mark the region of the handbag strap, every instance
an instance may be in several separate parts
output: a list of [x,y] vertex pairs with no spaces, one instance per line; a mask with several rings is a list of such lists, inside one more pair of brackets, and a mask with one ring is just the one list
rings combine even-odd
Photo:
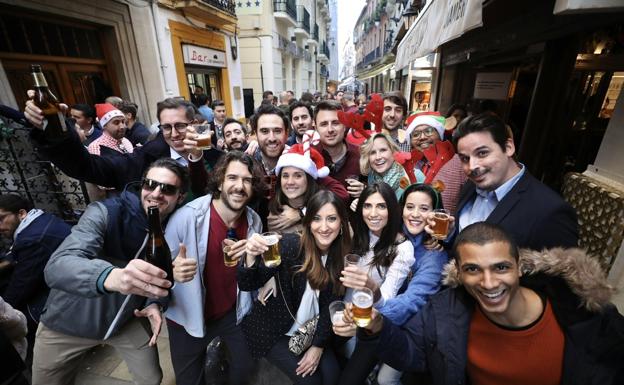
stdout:
[[[276,276],[282,299],[283,299],[284,303],[289,314],[294,321],[299,327],[303,327],[303,325],[298,322],[295,316],[291,312],[284,295],[284,293],[281,286],[281,282],[279,278],[279,273],[276,273]],[[314,290],[314,294],[318,304],[318,297],[316,293],[316,290]],[[317,315],[316,313],[315,316]]]

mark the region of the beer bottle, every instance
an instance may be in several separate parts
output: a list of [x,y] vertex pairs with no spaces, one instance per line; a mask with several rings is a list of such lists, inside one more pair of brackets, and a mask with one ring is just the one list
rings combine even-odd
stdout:
[[43,111],[44,118],[43,123],[43,129],[47,138],[52,139],[65,136],[68,132],[64,116],[59,106],[59,102],[55,95],[49,90],[48,85],[40,65],[31,65],[31,72],[33,79],[33,85],[35,89],[35,94],[34,101],[35,105]]
[[152,206],[148,208],[148,224],[149,234],[145,257],[145,260],[155,266],[165,271],[167,275],[166,279],[170,281],[174,285],[172,261],[170,250],[165,240],[161,225],[158,207]]

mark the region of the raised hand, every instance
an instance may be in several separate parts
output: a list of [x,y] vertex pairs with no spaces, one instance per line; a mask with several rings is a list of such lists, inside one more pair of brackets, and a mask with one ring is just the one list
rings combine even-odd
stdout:
[[133,259],[123,268],[113,268],[104,282],[104,288],[109,291],[119,292],[123,294],[134,294],[146,297],[153,298],[164,297],[168,295],[168,290],[172,284],[167,280],[165,271],[141,259]]

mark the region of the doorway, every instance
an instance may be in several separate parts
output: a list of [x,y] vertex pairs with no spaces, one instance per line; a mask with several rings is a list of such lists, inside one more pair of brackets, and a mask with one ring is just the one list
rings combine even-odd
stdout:
[[196,87],[201,87],[204,93],[208,96],[211,103],[217,100],[223,100],[222,95],[222,91],[220,81],[221,76],[219,68],[201,68],[189,66],[185,66],[187,80],[192,102],[196,103],[195,98],[196,94],[195,93]]

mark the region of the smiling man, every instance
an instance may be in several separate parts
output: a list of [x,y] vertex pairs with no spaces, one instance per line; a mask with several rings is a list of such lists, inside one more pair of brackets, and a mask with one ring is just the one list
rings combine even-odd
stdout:
[[[239,323],[252,306],[251,293],[238,291],[236,276],[236,266],[225,266],[222,242],[226,238],[239,240],[231,244],[230,257],[237,261],[244,254],[247,238],[263,229],[259,215],[247,205],[253,197],[263,191],[261,171],[251,157],[239,151],[231,151],[223,156],[212,173],[208,186],[208,194],[193,201],[183,207],[172,217],[167,227],[165,237],[172,250],[172,255],[178,255],[174,262],[174,277],[179,283],[172,289],[172,302],[167,314],[171,354],[177,385],[205,384],[204,373],[207,347],[214,337],[220,336],[231,353],[229,371],[229,384],[241,384],[245,382],[253,368],[254,364],[245,342]],[[179,244],[185,245],[184,250],[180,251]]]
[[[45,269],[45,280],[52,290],[42,313],[35,346],[33,366],[33,384],[72,384],[83,354],[93,347],[102,344],[111,345],[122,355],[136,384],[160,384],[162,377],[156,345],[162,322],[161,310],[167,305],[168,290],[171,285],[164,271],[144,261],[146,239],[148,235],[147,211],[149,206],[157,206],[163,223],[183,200],[189,184],[188,170],[171,159],[164,158],[154,162],[136,186],[140,191],[137,195],[127,188],[120,196],[90,204],[76,226],[51,257]],[[114,324],[117,315],[119,321]],[[127,297],[128,303],[123,305]]]
[[[152,162],[163,157],[170,157],[183,166],[187,166],[189,154],[185,148],[184,142],[187,132],[187,128],[193,121],[196,109],[190,102],[173,98],[168,98],[158,103],[157,110],[160,131],[155,138],[137,149],[130,154],[120,154],[116,156],[104,157],[90,154],[81,144],[78,136],[73,130],[69,130],[67,136],[57,141],[50,141],[46,139],[41,129],[43,116],[41,111],[31,100],[26,103],[25,115],[29,121],[36,129],[31,130],[31,138],[36,144],[44,158],[52,162],[66,174],[77,179],[122,191],[128,183],[140,180],[145,171]],[[222,152],[214,149],[204,151],[204,160],[212,167]]]
[[504,122],[498,117],[486,114],[480,114],[464,119],[455,132],[453,140],[464,171],[469,180],[462,189],[457,207],[460,230],[475,222],[484,221],[500,225],[509,232],[519,246],[536,250],[558,246],[571,247],[577,246],[578,236],[576,213],[560,196],[529,174],[525,167],[514,159],[515,149],[513,139],[509,137]]
[[311,105],[302,101],[297,101],[290,104],[289,110],[289,114],[293,130],[286,143],[291,146],[297,143],[301,143],[305,132],[314,129],[313,112]]
[[613,290],[608,284],[600,267],[580,249],[556,250],[519,254],[513,238],[498,226],[482,222],[467,227],[457,238],[453,250],[455,260],[444,283],[451,287],[439,293],[400,329],[385,318],[375,313],[366,333],[358,331],[359,342],[370,349],[375,349],[382,360],[396,369],[431,373],[434,384],[591,384],[610,385],[621,384],[624,374],[621,363],[624,352],[624,319],[613,305],[608,302]]
[[407,112],[407,102],[404,96],[399,91],[392,91],[383,95],[383,107],[382,120],[384,128],[390,135],[402,152],[411,152],[411,147],[410,140],[403,130],[403,125]]

